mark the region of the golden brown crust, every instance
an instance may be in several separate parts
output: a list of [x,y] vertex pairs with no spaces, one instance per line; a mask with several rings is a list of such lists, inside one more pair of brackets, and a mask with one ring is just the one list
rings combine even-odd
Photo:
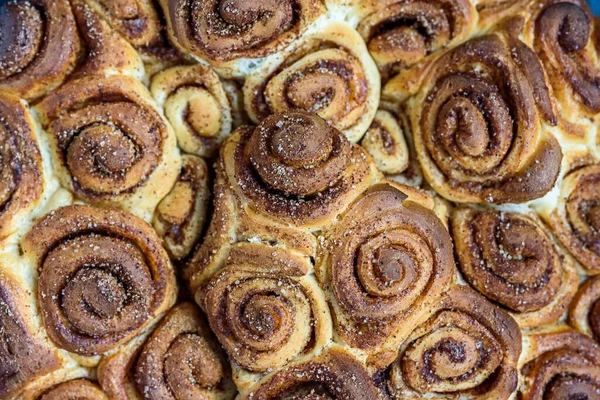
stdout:
[[556,123],[541,67],[530,50],[510,33],[496,34],[473,39],[449,51],[437,60],[418,96],[412,100],[411,117],[416,149],[426,179],[438,193],[451,200],[460,202],[489,203],[523,202],[543,196],[551,189],[557,179],[561,164],[562,152],[557,140],[546,131],[545,124]]
[[120,73],[133,76],[142,80],[144,76],[144,69],[142,61],[137,52],[116,32],[83,0],[70,0],[83,43],[86,45],[85,52],[80,57],[77,67],[68,79],[74,79],[87,76]]
[[[451,239],[445,227],[432,211],[411,200],[406,200],[406,195],[389,184],[381,184],[372,187],[362,196],[352,204],[333,228],[327,244],[327,257],[318,274],[319,279],[329,295],[336,331],[348,345],[374,353],[394,352],[399,344],[397,332],[411,314],[420,312],[436,301],[447,288],[455,273]],[[374,360],[383,356],[373,355]]]
[[182,303],[171,310],[145,344],[139,356],[135,370],[135,378],[138,390],[148,399],[232,399],[236,392],[231,376],[231,372],[225,354],[211,332],[205,319],[197,308],[190,303]]
[[487,28],[502,21],[506,17],[518,12],[520,10],[525,8],[532,0],[475,0],[476,8],[479,18],[478,24],[480,28]]
[[563,256],[542,224],[531,217],[517,213],[461,207],[454,211],[452,218],[452,230],[459,266],[466,280],[482,294],[509,309],[521,327],[535,327],[556,322],[566,310],[577,289],[579,279],[576,269],[568,257]]
[[390,112],[383,110],[379,110],[361,142],[361,146],[373,156],[379,170],[386,174],[400,174],[409,167],[409,150],[406,142],[404,129],[394,115]]
[[600,388],[600,347],[592,340],[564,326],[558,326],[546,332],[532,333],[524,337],[524,342],[527,347],[522,359],[520,370],[523,380],[520,390],[520,395],[523,400],[529,400],[583,398],[596,398]]
[[28,215],[41,198],[46,183],[42,171],[42,159],[36,138],[34,121],[28,110],[17,98],[7,94],[0,94],[0,243],[19,228],[18,224]]
[[477,20],[475,9],[469,0],[422,0],[407,2],[389,0],[387,1],[374,1],[367,6],[366,15],[359,24],[357,29],[367,44],[370,53],[378,66],[384,81],[395,76],[399,72],[414,67],[419,68],[418,64],[432,54],[461,41],[473,32]]
[[5,399],[11,398],[32,381],[60,368],[61,362],[56,353],[51,350],[47,345],[43,344],[29,325],[30,314],[27,310],[30,306],[26,295],[14,280],[0,271],[0,398]]
[[[267,56],[281,50],[306,31],[308,25],[326,10],[321,0],[287,0],[280,2],[270,0],[266,1],[212,0],[208,1],[160,0],[168,25],[170,39],[183,50],[202,60],[207,60],[215,67],[232,67],[227,63],[244,58],[258,58]],[[240,71],[230,69],[227,73],[238,75]]]
[[47,391],[38,398],[38,400],[108,400],[107,395],[94,383],[86,379],[77,379],[68,381],[55,386]]
[[[325,300],[314,278],[307,274],[311,266],[306,256],[292,251],[261,244],[240,243],[232,247],[226,264],[197,296],[207,314],[210,325],[220,342],[234,362],[248,372],[265,372],[284,366],[296,357],[324,346],[331,337],[331,322]],[[246,384],[245,380],[251,379],[238,371],[239,386]]]
[[593,17],[585,1],[579,0],[543,0],[531,5],[530,13],[531,17],[528,32],[528,38],[548,73],[557,98],[562,104],[562,114],[565,119],[577,122],[577,118],[581,116],[589,116],[600,112],[600,63],[598,59],[598,46],[597,39],[594,35],[595,28]]
[[589,273],[595,274],[600,272],[600,165],[590,165],[574,171],[567,175],[563,181],[558,204],[556,208],[550,215],[546,217],[552,229],[560,241]]
[[184,155],[182,159],[182,165],[180,173],[172,189],[161,201],[158,205],[153,220],[153,225],[157,232],[163,239],[164,244],[173,259],[180,261],[186,259],[200,239],[205,226],[210,195],[210,179],[208,167],[202,159],[194,156]]
[[350,354],[339,346],[332,346],[321,354],[292,364],[284,369],[267,376],[241,398],[245,400],[303,399],[318,400],[334,399],[347,400],[371,400],[384,399],[373,383],[366,369]]
[[[298,112],[273,115],[266,119],[256,128],[240,128],[221,149],[228,177],[250,208],[269,217],[299,226],[311,224],[323,224],[341,211],[359,193],[366,189],[374,168],[362,149],[349,143],[341,133],[328,125],[316,115]],[[296,151],[294,146],[302,146],[302,151]]]
[[89,202],[123,207],[144,216],[155,207],[158,202],[171,188],[179,171],[180,159],[171,127],[156,109],[146,89],[137,81],[130,77],[115,75],[107,77],[88,77],[73,81],[53,92],[37,105],[45,129],[50,141],[54,165],[62,183],[83,199]]
[[589,278],[582,284],[574,298],[569,310],[569,324],[574,327],[579,331],[599,341],[600,341],[600,276],[597,276]]
[[427,394],[449,395],[463,398],[477,398],[506,399],[516,392],[517,386],[517,363],[521,350],[521,334],[515,321],[506,313],[485,300],[481,295],[466,287],[455,286],[444,294],[440,302],[428,310],[423,310],[421,320],[416,328],[409,323],[405,329],[408,334],[400,348],[400,355],[392,367],[388,386],[394,397],[399,399],[420,398]]
[[0,90],[11,92],[29,99],[39,97],[62,82],[75,66],[81,45],[74,17],[68,0],[35,0],[31,1],[3,2],[0,8],[0,73]]
[[40,311],[48,335],[58,346],[74,353],[89,356],[104,353],[119,346],[133,337],[154,318],[173,304],[175,299],[176,285],[172,266],[158,238],[150,226],[131,214],[117,210],[96,208],[88,206],[67,206],[54,211],[42,218],[23,239],[22,247],[26,257],[39,272],[37,293]]
[[151,91],[154,97],[163,108],[166,116],[174,129],[180,148],[186,152],[203,157],[211,157],[215,155],[221,143],[232,130],[234,106],[230,101],[223,82],[211,68],[203,65],[177,66],[161,72],[154,76],[151,85]]
[[153,0],[87,0],[97,13],[107,20],[111,27],[124,37],[142,56],[145,62],[155,63],[163,61],[173,61],[181,57],[168,42],[162,21],[157,9],[155,8]]
[[293,50],[283,55],[278,63],[267,63],[247,78],[244,87],[244,101],[250,117],[254,122],[261,121],[269,115],[276,113],[299,111],[315,113],[339,130],[352,142],[357,142],[365,133],[375,114],[379,103],[380,79],[376,67],[359,35],[347,25],[339,23],[333,23],[325,28],[302,39]]

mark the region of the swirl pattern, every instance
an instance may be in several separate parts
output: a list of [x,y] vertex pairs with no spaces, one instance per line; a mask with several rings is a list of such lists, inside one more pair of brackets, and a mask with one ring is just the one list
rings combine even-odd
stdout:
[[181,149],[188,153],[195,154],[202,157],[210,157],[214,155],[222,141],[232,130],[232,107],[222,82],[217,75],[211,68],[201,65],[192,66],[177,66],[158,73],[153,79],[151,89],[153,95],[164,109],[167,118],[173,127]]
[[296,225],[324,223],[347,204],[368,186],[368,178],[375,172],[363,150],[350,144],[342,134],[316,115],[302,112],[289,112],[268,117],[256,128],[240,128],[222,149],[227,174],[232,184],[253,209],[277,219]]
[[522,400],[550,400],[586,398],[591,399],[596,398],[600,389],[600,347],[590,339],[567,328],[559,326],[550,331],[541,333],[533,333],[525,337],[529,350],[523,357],[523,365],[520,370],[524,380],[520,393]]
[[25,386],[37,378],[60,368],[59,358],[34,335],[35,331],[28,326],[27,320],[29,316],[24,311],[27,306],[26,296],[13,279],[0,271],[0,398],[11,398]]
[[278,64],[267,64],[249,76],[244,86],[244,99],[250,118],[257,122],[274,113],[300,110],[315,113],[345,134],[350,141],[357,142],[368,128],[377,110],[380,88],[380,81],[377,69],[359,35],[348,26],[336,23],[306,38]]
[[68,0],[42,0],[20,1],[3,2],[0,6],[0,90],[11,92],[28,99],[37,98],[61,83],[70,72],[74,69],[81,46],[75,19]]
[[403,129],[394,115],[390,112],[383,110],[378,110],[372,123],[361,142],[361,146],[373,156],[379,170],[387,174],[397,174],[401,173],[408,168],[409,162],[409,152],[405,138]]
[[[146,399],[232,399],[237,391],[232,381],[230,368],[224,353],[208,327],[207,322],[196,307],[190,303],[182,303],[172,309],[148,339],[137,357],[133,373],[138,392]],[[112,362],[100,367],[102,383],[112,381],[114,372]],[[117,399],[120,393],[114,393]]]
[[476,15],[475,9],[469,0],[420,0],[411,2],[395,1],[376,2],[361,21],[357,29],[367,44],[370,53],[378,66],[384,81],[394,76],[400,71],[411,68],[428,56],[467,37],[475,29]]
[[59,384],[47,391],[38,398],[38,400],[108,400],[107,396],[97,385],[86,379],[76,379]]
[[579,331],[587,335],[596,339],[596,341],[600,341],[600,277],[596,276],[588,279],[580,288],[574,298],[569,310],[569,323]]
[[558,206],[547,218],[555,234],[562,243],[588,272],[595,274],[600,272],[600,165],[591,165],[572,172],[565,177],[562,186]]
[[391,368],[389,388],[396,399],[422,398],[427,394],[442,394],[465,398],[475,397],[505,399],[510,397],[517,389],[517,363],[521,349],[521,334],[515,321],[506,313],[496,308],[475,292],[465,287],[455,286],[448,291],[437,305],[423,313],[426,319],[415,328],[409,327],[412,332],[400,347],[400,355]]
[[112,27],[125,37],[127,41],[137,48],[151,47],[159,44],[162,39],[161,34],[162,29],[160,19],[158,14],[152,3],[152,0],[92,0],[91,3],[96,11],[105,17],[110,23]]
[[200,59],[209,61],[213,66],[223,68],[226,74],[238,75],[242,72],[238,70],[231,63],[239,59],[264,57],[283,49],[306,30],[309,24],[325,12],[325,8],[321,0],[286,0],[282,1],[232,0],[189,1],[185,0],[160,0],[167,20],[171,40],[184,51]]
[[454,273],[451,239],[445,227],[433,212],[406,197],[402,192],[388,184],[380,184],[373,187],[349,208],[333,231],[328,250],[329,256],[319,277],[330,294],[336,331],[348,345],[378,353],[373,356],[373,362],[388,364],[394,359],[398,343],[397,331],[405,322],[407,316],[436,301],[448,286]]
[[[313,277],[307,274],[310,265],[306,257],[295,252],[260,244],[240,243],[231,248],[226,266],[213,277],[206,287],[197,293],[197,298],[207,314],[211,328],[233,361],[242,368],[250,372],[267,372],[285,365],[298,356],[321,347],[331,339],[331,322],[327,306],[322,294]],[[237,373],[240,384],[253,377],[245,377],[243,371]]]
[[157,232],[163,239],[166,248],[175,260],[183,260],[189,255],[199,240],[204,228],[210,195],[209,182],[209,172],[206,163],[201,159],[194,156],[183,155],[182,160],[182,166],[180,174],[175,184],[169,193],[158,205],[154,216],[153,225]]
[[128,213],[112,209],[96,208],[88,206],[67,206],[54,211],[42,218],[23,239],[22,246],[26,256],[39,271],[37,292],[40,311],[47,333],[54,343],[68,351],[86,356],[101,354],[113,349],[129,340],[158,315],[174,303],[176,287],[174,273],[165,250],[161,247],[160,240],[148,224]]
[[481,293],[511,310],[520,327],[533,327],[556,322],[567,308],[577,289],[579,280],[577,272],[570,260],[563,256],[553,242],[550,235],[543,226],[532,218],[516,213],[461,207],[454,212],[452,219],[452,231],[460,268],[467,281]]
[[417,97],[412,100],[411,118],[416,149],[426,179],[438,193],[451,200],[459,202],[488,203],[522,202],[541,197],[551,189],[557,178],[560,169],[562,154],[559,144],[544,128],[543,123],[556,123],[541,67],[530,49],[511,35],[494,34],[473,39],[451,50],[438,59]]
[[28,110],[17,98],[7,94],[0,94],[0,242],[16,231],[23,218],[28,218],[32,208],[36,206],[42,195],[45,183],[42,171],[42,160],[35,133],[35,127],[33,119]]
[[169,125],[155,108],[147,90],[136,80],[123,76],[91,77],[73,81],[50,94],[37,107],[50,140],[52,153],[62,185],[70,188],[81,198],[92,203],[114,205],[122,207],[145,217],[168,192],[176,180],[181,161],[177,150],[174,135]]
[[333,346],[319,356],[295,363],[276,373],[269,375],[241,398],[245,400],[303,399],[326,400],[344,399],[363,400],[376,400],[383,399],[382,395],[374,385],[367,371],[356,359],[342,348],[337,346]]
[[537,13],[531,21],[531,39],[533,47],[542,61],[553,85],[554,93],[563,105],[565,118],[569,119],[570,110],[580,109],[579,104],[584,107],[588,116],[600,112],[600,64],[598,60],[597,45],[593,33],[594,27],[593,18],[585,1],[575,0],[564,1],[550,0],[537,5],[533,11]]

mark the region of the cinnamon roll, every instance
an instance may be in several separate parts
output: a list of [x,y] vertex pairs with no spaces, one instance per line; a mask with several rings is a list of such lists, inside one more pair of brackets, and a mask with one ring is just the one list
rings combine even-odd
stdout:
[[545,126],[557,123],[541,67],[533,52],[513,35],[497,33],[473,39],[447,52],[437,60],[418,95],[411,100],[411,119],[416,150],[425,178],[438,193],[450,200],[459,202],[488,203],[523,202],[544,196],[553,186],[560,170],[562,154],[559,144]]
[[80,198],[90,203],[122,207],[148,219],[157,204],[169,191],[175,182],[181,163],[172,129],[157,110],[147,91],[142,84],[130,77],[116,75],[107,77],[87,77],[68,83],[50,94],[37,105],[50,145],[52,160],[61,183],[72,191]]
[[306,358],[279,371],[268,375],[241,398],[245,400],[306,399],[330,399],[375,400],[384,398],[372,381],[366,369],[348,352],[341,347],[334,345],[318,356]]
[[143,80],[146,76],[142,60],[133,47],[116,32],[83,0],[70,0],[83,43],[86,50],[81,54],[77,67],[68,78],[70,80],[93,75],[107,75],[120,74],[129,75],[139,80]]
[[249,0],[212,0],[208,1],[190,0],[159,0],[166,17],[170,39],[185,53],[190,54],[200,60],[207,60],[212,66],[220,68],[222,73],[229,76],[244,76],[248,65],[254,62],[243,64],[244,59],[257,59],[279,52],[305,32],[311,23],[325,12],[325,6],[321,0],[289,0],[279,1],[269,0],[265,1]]
[[505,312],[497,308],[468,287],[455,286],[444,294],[443,298],[432,308],[421,312],[426,319],[417,326],[409,326],[405,329],[410,333],[400,347],[400,355],[391,367],[388,385],[393,397],[399,399],[421,398],[438,395],[471,398],[507,399],[516,392],[518,380],[517,373],[517,363],[521,350],[521,334],[515,321]]
[[180,261],[187,257],[199,240],[204,229],[210,194],[209,184],[210,180],[208,167],[202,159],[194,156],[184,155],[182,159],[182,165],[180,173],[175,184],[169,193],[157,206],[153,221],[153,225],[157,232],[163,239],[164,244],[173,259]]
[[37,98],[61,83],[75,67],[81,46],[75,19],[68,0],[17,0],[19,1],[1,2],[0,7],[0,90],[14,93],[19,96],[29,99]]
[[598,49],[600,42],[593,32],[599,28],[594,22],[594,18],[584,0],[543,0],[530,7],[530,20],[526,36],[542,62],[549,76],[554,90],[554,94],[561,104],[561,114],[563,118],[572,122],[577,122],[582,117],[588,117],[600,113],[600,63]]
[[409,167],[409,152],[405,138],[403,129],[397,119],[391,112],[383,110],[379,110],[361,142],[361,146],[373,156],[379,170],[386,174],[399,174]]
[[109,399],[105,393],[94,383],[86,379],[76,379],[62,383],[51,388],[40,396],[37,400],[107,400]]
[[524,328],[533,327],[556,322],[567,309],[577,289],[579,278],[576,270],[568,257],[563,256],[544,227],[532,217],[517,213],[465,207],[459,207],[452,215],[452,231],[460,270],[467,281],[482,294],[509,309],[520,326]]
[[523,400],[559,399],[584,398],[590,399],[597,398],[600,391],[600,347],[592,340],[564,326],[557,326],[552,329],[529,334],[524,337],[525,352],[522,357],[520,371],[523,378],[519,394]]
[[103,360],[98,369],[100,383],[110,398],[118,399],[218,399],[233,399],[237,391],[231,379],[231,371],[224,353],[210,330],[206,321],[196,306],[190,303],[182,303],[172,309],[138,351],[120,352]]
[[398,343],[398,330],[406,321],[407,316],[429,306],[438,299],[447,288],[455,272],[451,239],[445,227],[432,211],[417,203],[389,184],[380,184],[372,187],[359,199],[352,204],[333,228],[325,250],[327,254],[318,276],[329,297],[336,330],[346,344],[373,354],[372,361],[383,367],[393,361]]
[[102,355],[135,337],[142,329],[174,303],[176,294],[176,283],[171,263],[157,236],[149,225],[131,214],[119,210],[86,206],[74,205],[57,209],[43,217],[22,240],[22,248],[26,258],[39,273],[37,284],[37,300],[44,327],[51,340],[58,346],[73,353],[85,356]]
[[595,274],[600,273],[600,165],[589,165],[568,174],[563,181],[557,206],[550,214],[545,216],[552,229],[562,244],[570,251],[573,256],[583,267],[588,273]]
[[446,47],[450,47],[468,37],[473,31],[476,25],[477,19],[475,8],[469,0],[419,0],[410,2],[402,1],[379,1],[367,6],[366,14],[359,24],[357,29],[367,44],[370,53],[378,66],[384,82],[398,74],[412,68],[420,68],[419,64],[427,57],[441,50]]
[[196,293],[196,298],[206,312],[211,328],[233,361],[236,370],[234,378],[239,389],[257,379],[252,373],[265,373],[284,366],[297,357],[323,347],[331,338],[331,321],[324,297],[313,276],[307,275],[311,267],[308,257],[293,251],[256,243],[239,243],[232,247],[225,265],[210,281],[206,287]]
[[30,321],[32,317],[29,302],[25,293],[14,279],[0,270],[0,398],[5,399],[12,398],[27,385],[43,376],[61,368],[62,362],[57,353],[53,350],[39,338],[35,328],[31,326]]
[[574,298],[569,310],[569,324],[588,336],[592,337],[600,342],[600,276],[591,277],[582,284]]
[[164,109],[167,118],[173,127],[178,141],[179,147],[186,152],[203,157],[211,157],[215,154],[224,138],[232,131],[232,107],[223,84],[215,72],[209,67],[200,64],[192,66],[177,66],[158,73],[152,80],[151,91],[154,97]]
[[371,161],[361,148],[353,145],[338,131],[316,115],[303,112],[287,112],[268,117],[256,128],[239,128],[223,146],[221,152],[226,172],[230,183],[249,208],[270,218],[298,226],[317,226],[327,222],[342,210],[360,193],[369,186],[371,177],[377,174]]
[[379,103],[380,87],[380,78],[376,67],[358,33],[345,24],[333,23],[320,31],[304,37],[293,50],[283,55],[280,61],[267,64],[248,76],[244,88],[244,95],[246,108],[251,119],[256,123],[272,113],[301,110],[315,113],[346,135],[351,142],[357,142],[367,130],[375,115]]
[[16,98],[6,93],[0,93],[0,243],[17,231],[29,217],[31,213],[41,199],[46,182],[43,172],[42,159],[36,136],[36,125],[27,107]]
[[109,22],[112,28],[124,37],[142,56],[145,62],[151,63],[163,60],[174,60],[180,57],[169,44],[165,33],[163,23],[153,0],[87,0],[94,10]]

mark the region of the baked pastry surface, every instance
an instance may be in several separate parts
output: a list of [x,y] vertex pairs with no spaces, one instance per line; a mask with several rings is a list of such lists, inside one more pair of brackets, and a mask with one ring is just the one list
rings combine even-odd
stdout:
[[600,391],[600,20],[583,0],[0,0],[0,400],[184,400],[201,399],[288,400],[513,399],[598,399]]

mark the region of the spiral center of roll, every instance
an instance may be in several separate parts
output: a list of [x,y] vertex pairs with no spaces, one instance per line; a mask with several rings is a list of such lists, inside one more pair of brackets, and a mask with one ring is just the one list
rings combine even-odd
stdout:
[[305,126],[294,124],[285,124],[273,134],[271,142],[271,149],[276,156],[286,164],[297,167],[301,166],[308,167],[313,166],[324,160],[331,153],[332,147],[332,139],[326,130],[320,129],[311,129],[307,130]]
[[20,72],[30,64],[35,58],[43,40],[43,21],[40,12],[28,2],[6,3],[0,5],[0,78],[5,78]]
[[193,132],[202,137],[213,137],[219,134],[221,127],[221,106],[211,94],[205,91],[202,91],[190,99],[188,105],[186,119],[193,129]]
[[339,79],[336,75],[329,73],[323,73],[321,70],[316,73],[311,73],[307,75],[303,73],[296,77],[286,90],[287,99],[296,107],[311,112],[318,112],[327,107],[332,103],[337,103],[333,98],[339,93],[345,93],[346,87],[343,80]]
[[563,7],[567,8],[567,12],[564,17],[558,31],[558,41],[563,49],[570,53],[581,51],[586,45],[588,41],[590,33],[590,22],[588,17],[582,9],[576,5],[568,3],[560,3],[552,6],[547,9],[546,12],[553,12],[552,8],[556,7],[557,10],[561,10]]
[[134,145],[123,132],[116,130],[113,126],[105,125],[94,125],[84,130],[77,138],[81,138],[83,148],[80,149],[76,147],[73,149],[76,154],[80,151],[89,151],[93,158],[95,165],[104,173],[110,175],[121,173],[127,170],[135,163],[136,153]]
[[597,399],[600,388],[592,378],[565,373],[567,374],[556,376],[546,387],[543,398],[549,400],[586,400]]
[[270,187],[291,195],[306,196],[321,192],[334,185],[345,171],[350,162],[349,155],[351,151],[350,144],[340,132],[331,127],[321,118],[316,115],[303,112],[289,112],[268,116],[254,131],[248,143],[248,153],[250,162],[262,180]]
[[534,226],[522,223],[517,220],[509,220],[499,225],[496,233],[501,257],[508,262],[496,262],[494,268],[498,274],[509,280],[528,285],[540,284],[542,281],[542,276],[546,271],[546,267],[549,261],[547,251],[552,245],[546,242],[545,238],[541,236]]
[[451,99],[442,110],[439,117],[445,126],[446,130],[455,136],[456,144],[463,153],[473,157],[480,156],[485,153],[490,143],[488,132],[487,124],[479,109],[467,99],[462,97]]
[[[65,303],[69,303],[73,299],[81,299],[92,312],[104,319],[113,317],[121,311],[127,298],[127,291],[121,284],[118,279],[108,272],[97,268],[91,269],[82,269],[76,272],[75,276],[68,283],[63,292],[65,299]],[[67,308],[68,304],[62,305]]]
[[182,334],[175,339],[171,345],[166,355],[165,362],[166,376],[171,388],[177,393],[179,388],[189,386],[184,383],[192,380],[194,384],[207,388],[213,387],[219,383],[224,374],[223,367],[220,361],[215,355],[213,350],[204,339],[197,335],[193,334]]
[[417,266],[412,258],[401,249],[393,247],[385,247],[377,251],[376,258],[376,262],[374,266],[375,272],[378,277],[388,285],[401,281],[404,277],[406,271],[411,271],[416,270]]
[[276,297],[265,295],[258,295],[253,297],[244,310],[243,315],[246,327],[254,334],[258,336],[267,336],[280,329],[282,325],[282,318],[286,313],[286,308],[280,308],[279,301],[273,302]]

